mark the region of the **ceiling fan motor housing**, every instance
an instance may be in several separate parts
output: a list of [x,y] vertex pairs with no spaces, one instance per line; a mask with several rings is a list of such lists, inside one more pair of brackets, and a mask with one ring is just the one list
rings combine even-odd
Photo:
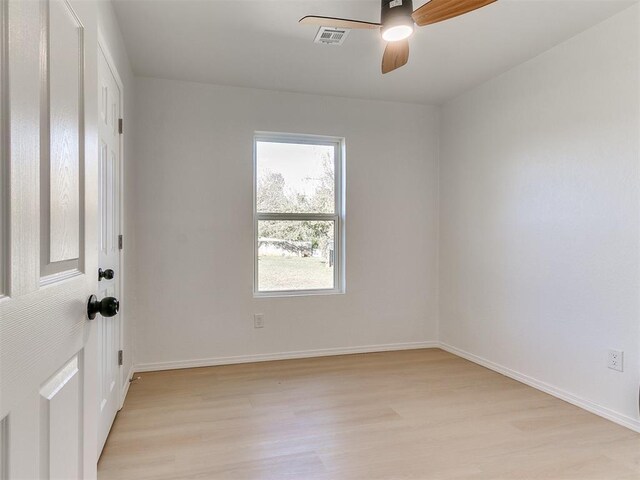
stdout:
[[413,12],[413,4],[412,0],[382,0],[381,15],[381,24],[387,28],[397,25],[406,25],[408,20],[412,23],[411,15]]

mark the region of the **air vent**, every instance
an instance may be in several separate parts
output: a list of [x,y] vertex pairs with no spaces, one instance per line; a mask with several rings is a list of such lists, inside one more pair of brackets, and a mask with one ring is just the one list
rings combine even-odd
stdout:
[[350,29],[330,27],[320,27],[314,41],[314,43],[330,45],[342,45],[349,33]]

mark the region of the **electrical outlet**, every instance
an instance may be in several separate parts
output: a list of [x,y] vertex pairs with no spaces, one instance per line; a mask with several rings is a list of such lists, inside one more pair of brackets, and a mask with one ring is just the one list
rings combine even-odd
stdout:
[[254,328],[263,328],[264,326],[264,314],[254,314]]
[[613,350],[609,350],[608,357],[608,368],[618,371],[623,372],[623,351]]

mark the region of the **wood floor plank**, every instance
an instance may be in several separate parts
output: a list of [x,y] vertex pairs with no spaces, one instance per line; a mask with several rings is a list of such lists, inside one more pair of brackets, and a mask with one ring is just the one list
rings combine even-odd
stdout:
[[553,479],[640,479],[640,435],[527,386],[438,349],[429,349],[292,360],[144,373],[131,386],[125,406],[118,415],[98,466],[99,480],[242,479]]

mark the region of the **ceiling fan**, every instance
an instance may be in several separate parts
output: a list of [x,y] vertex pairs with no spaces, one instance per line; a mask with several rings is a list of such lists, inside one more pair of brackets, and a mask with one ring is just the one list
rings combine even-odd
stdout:
[[414,31],[414,25],[423,26],[447,20],[464,14],[488,5],[498,0],[431,0],[413,12],[413,0],[381,0],[381,19],[380,23],[362,21],[332,17],[314,16],[306,16],[300,19],[299,23],[339,28],[362,29],[380,29],[382,37],[387,42],[382,61],[382,74],[388,73],[406,64],[409,56],[409,46],[408,39]]

